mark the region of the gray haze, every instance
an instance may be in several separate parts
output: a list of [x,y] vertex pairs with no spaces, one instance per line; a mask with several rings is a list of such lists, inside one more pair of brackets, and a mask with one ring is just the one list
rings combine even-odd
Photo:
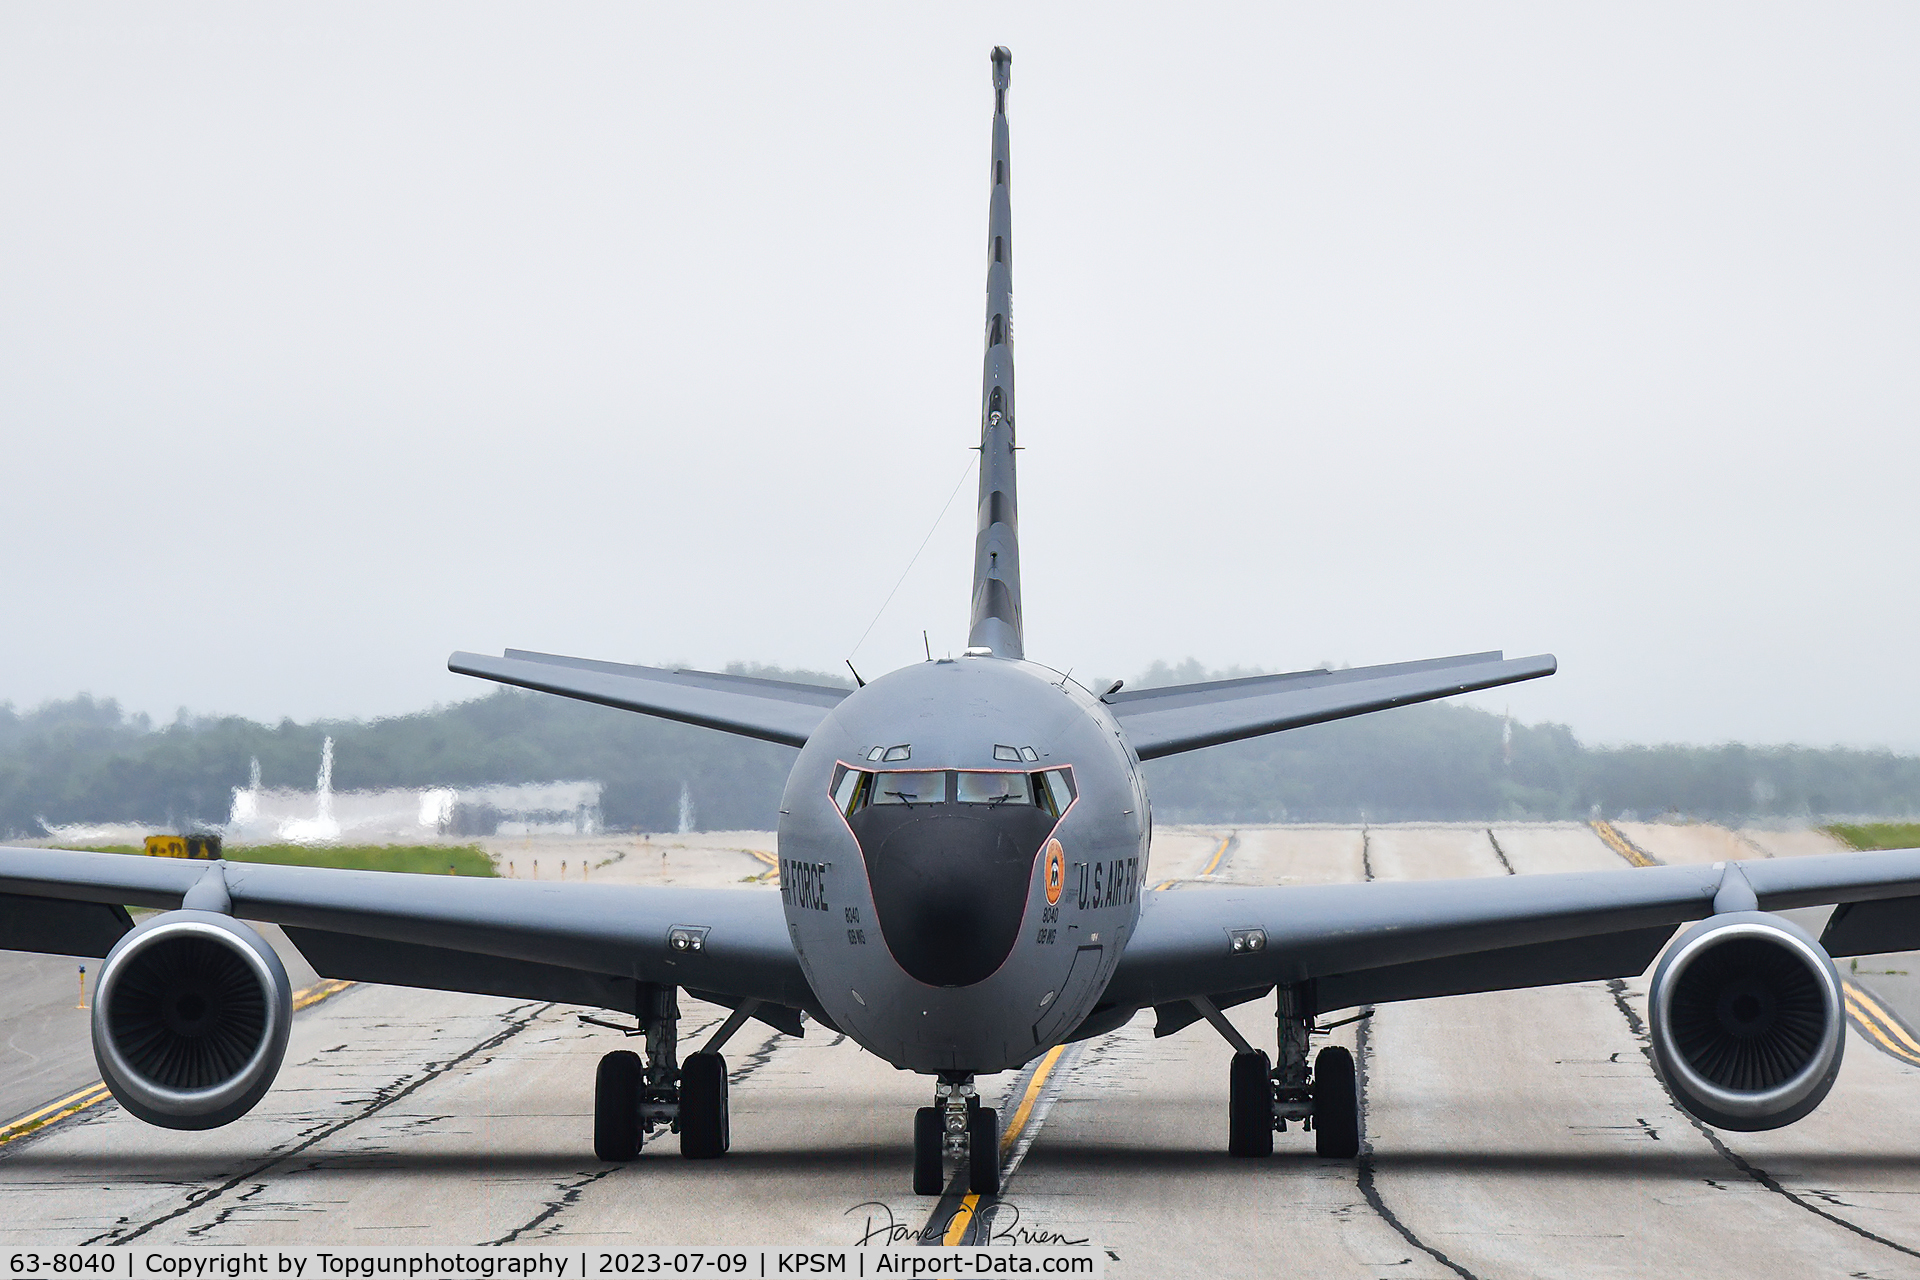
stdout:
[[[0,699],[24,706],[86,689],[168,717],[177,706],[271,718],[385,714],[485,692],[442,668],[449,650],[520,646],[642,662],[839,667],[962,476],[978,433],[991,44],[1010,44],[1027,642],[1035,659],[1121,675],[1191,653],[1212,667],[1387,662],[1490,647],[1560,654],[1560,676],[1478,700],[1597,739],[1920,745],[1915,549],[1920,11],[1908,6],[1657,5],[967,6],[9,5],[0,15],[0,419],[7,515],[0,541]],[[854,661],[870,674],[965,642],[970,483]]]

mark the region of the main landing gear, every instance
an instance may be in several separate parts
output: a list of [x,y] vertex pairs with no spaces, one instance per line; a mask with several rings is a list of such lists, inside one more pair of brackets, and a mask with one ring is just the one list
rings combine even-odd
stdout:
[[919,1195],[941,1195],[946,1187],[945,1160],[950,1155],[965,1163],[969,1193],[996,1196],[1000,1190],[1000,1134],[997,1110],[981,1106],[970,1074],[943,1074],[937,1078],[935,1106],[919,1108],[915,1114],[913,1191]]
[[752,1014],[758,1002],[743,1002],[701,1050],[689,1055],[683,1063],[677,1062],[679,1012],[674,987],[642,984],[639,994],[638,1027],[630,1028],[583,1017],[594,1024],[645,1036],[646,1058],[627,1050],[609,1052],[600,1061],[595,1082],[594,1153],[605,1162],[626,1162],[634,1159],[656,1128],[679,1132],[682,1156],[691,1159],[719,1158],[731,1147],[726,1062],[718,1050]]
[[1316,1153],[1325,1158],[1349,1159],[1358,1155],[1360,1144],[1360,1110],[1355,1067],[1351,1052],[1340,1045],[1322,1048],[1308,1071],[1309,1037],[1332,1029],[1314,1027],[1314,1013],[1298,987],[1280,986],[1277,1003],[1279,1066],[1273,1069],[1266,1052],[1254,1049],[1210,1001],[1200,997],[1191,1003],[1237,1049],[1230,1067],[1229,1154],[1236,1157],[1264,1157],[1272,1154],[1274,1131],[1285,1131],[1289,1119],[1314,1132]]

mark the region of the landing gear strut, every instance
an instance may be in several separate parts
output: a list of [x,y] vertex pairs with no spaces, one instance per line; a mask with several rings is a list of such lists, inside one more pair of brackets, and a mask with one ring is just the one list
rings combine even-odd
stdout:
[[966,1162],[968,1191],[981,1195],[996,1195],[1000,1192],[999,1129],[997,1110],[980,1106],[971,1074],[943,1074],[937,1079],[935,1105],[918,1109],[915,1116],[913,1190],[918,1195],[940,1195],[945,1189],[945,1159],[949,1154]]
[[1236,1157],[1265,1157],[1272,1153],[1274,1131],[1285,1131],[1291,1119],[1314,1132],[1316,1152],[1320,1157],[1346,1159],[1358,1155],[1360,1114],[1355,1067],[1350,1051],[1340,1046],[1325,1046],[1313,1060],[1311,1073],[1308,1068],[1310,1037],[1332,1029],[1314,1026],[1315,1013],[1305,991],[1298,986],[1282,985],[1277,989],[1278,1066],[1270,1066],[1266,1053],[1253,1048],[1208,999],[1196,998],[1190,1003],[1237,1048],[1230,1069],[1229,1154]]
[[680,1132],[682,1156],[692,1159],[717,1158],[729,1149],[728,1079],[725,1062],[718,1049],[753,1011],[752,1001],[737,1010],[702,1050],[688,1056],[683,1066],[678,1060],[677,1024],[680,1016],[674,987],[642,983],[638,993],[638,1027],[627,1028],[593,1019],[582,1019],[645,1037],[646,1059],[627,1049],[608,1053],[600,1061],[596,1081],[594,1143],[596,1155],[603,1161],[624,1162],[635,1159],[647,1137],[657,1128]]

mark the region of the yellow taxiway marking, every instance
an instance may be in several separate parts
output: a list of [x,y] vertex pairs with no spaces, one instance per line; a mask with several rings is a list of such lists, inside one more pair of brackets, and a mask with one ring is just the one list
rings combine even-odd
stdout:
[[348,980],[323,980],[295,994],[292,1003],[293,1010],[297,1012],[332,996],[352,985]]
[[[1061,1045],[1052,1049],[1044,1056],[1010,1122],[1001,1137],[999,1154],[1003,1158],[1016,1144],[1032,1113],[1032,1109],[1052,1071],[1063,1054],[1065,1046]],[[981,1199],[978,1193],[969,1193],[956,1211],[943,1236],[943,1245],[957,1246],[963,1239]]]
[[1612,849],[1633,866],[1644,867],[1661,865],[1656,859],[1630,842],[1609,823],[1603,820],[1595,820],[1590,824],[1598,836]]
[[1202,877],[1211,875],[1215,872],[1232,839],[1231,835],[1222,839],[1220,844],[1206,868],[1201,873]]
[[1894,1056],[1912,1065],[1920,1066],[1920,1042],[1871,996],[1861,986],[1842,979],[1848,1013],[1852,1015],[1857,1027]]
[[777,860],[772,854],[757,850],[749,849],[742,850],[769,868],[752,879],[765,880],[777,874],[779,869]]
[[0,1145],[4,1145],[44,1126],[91,1107],[107,1099],[110,1095],[104,1083],[97,1082],[90,1086],[10,1122],[0,1129]]
[[[112,1095],[104,1082],[97,1081],[74,1093],[0,1126],[0,1147],[50,1124],[91,1108],[110,1099]],[[295,993],[292,1004],[296,1012],[318,1003],[353,985],[345,980],[324,980]]]

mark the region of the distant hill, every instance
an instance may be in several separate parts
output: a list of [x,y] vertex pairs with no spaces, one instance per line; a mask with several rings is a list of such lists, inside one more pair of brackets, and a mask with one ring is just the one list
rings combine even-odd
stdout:
[[[143,822],[181,827],[226,820],[233,787],[244,786],[257,757],[266,787],[313,787],[323,738],[334,737],[336,790],[595,779],[605,784],[601,811],[609,827],[659,831],[676,827],[683,783],[692,796],[695,825],[704,829],[771,829],[793,750],[554,697],[503,689],[487,696],[417,714],[373,721],[262,724],[235,717],[191,718],[158,728],[108,701],[79,697],[21,713],[0,705],[0,835],[37,836],[48,823]],[[1739,745],[1588,748],[1565,725],[1514,725],[1504,746],[1502,718],[1472,708],[1436,702],[1159,760],[1146,767],[1157,819],[1163,822],[1472,820],[1680,814],[1703,818],[1901,816],[1920,813],[1920,758],[1877,751]],[[1134,686],[1253,673],[1204,671],[1191,661],[1174,668],[1160,663]],[[740,673],[842,685],[833,675],[736,665]]]

